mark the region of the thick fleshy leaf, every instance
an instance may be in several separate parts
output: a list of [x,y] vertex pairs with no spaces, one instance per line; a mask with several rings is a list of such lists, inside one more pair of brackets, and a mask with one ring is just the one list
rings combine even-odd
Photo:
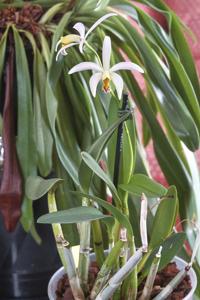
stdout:
[[92,221],[110,217],[110,216],[102,214],[98,209],[91,207],[87,207],[81,206],[83,207],[78,207],[69,209],[67,210],[55,212],[47,214],[44,215],[38,218],[38,223],[49,224],[59,223],[60,224],[68,224],[79,223],[87,221]]
[[35,176],[31,176],[27,178],[25,188],[25,192],[28,198],[32,200],[36,200],[40,198],[50,191],[50,190],[55,189],[57,185],[63,181],[63,180],[58,178],[46,179],[41,178],[43,177]]
[[145,193],[146,196],[151,198],[164,196],[166,194],[167,190],[165,187],[151,179],[149,177],[142,174],[133,174],[128,184],[122,184],[121,183],[120,188],[137,196],[141,196],[142,193]]
[[149,249],[154,249],[154,248],[159,246],[171,233],[173,229],[175,222],[177,214],[177,207],[178,203],[177,194],[176,188],[172,185],[168,190],[167,194],[161,198],[161,201],[156,212],[153,222],[152,232],[151,233],[151,237],[149,245]]

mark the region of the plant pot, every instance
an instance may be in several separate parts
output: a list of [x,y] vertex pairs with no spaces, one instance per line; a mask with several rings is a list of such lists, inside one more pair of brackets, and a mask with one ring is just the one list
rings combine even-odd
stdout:
[[[66,273],[63,266],[59,270],[57,270],[51,278],[48,285],[48,295],[50,300],[56,300],[56,291],[58,282],[61,277]],[[192,289],[191,290],[187,296],[182,299],[184,300],[192,300],[197,284],[197,278],[195,273],[193,269],[191,268],[188,273],[189,277],[190,275]],[[187,265],[185,261],[178,257],[175,257],[173,261],[176,262],[178,269],[183,269]],[[91,254],[91,261],[94,261],[95,257],[95,255],[93,254]]]
[[[1,240],[0,247],[0,299],[5,300],[47,300],[47,288],[49,279],[52,275],[61,265],[57,252],[51,226],[47,225],[40,225],[36,224],[36,228],[42,240],[42,244],[38,245],[34,240],[31,235],[26,233],[20,224],[18,224],[16,230],[12,233],[6,232],[1,217],[0,220],[0,236]],[[47,212],[48,211],[47,204],[47,199],[43,198],[34,202],[34,208],[35,220],[37,220],[38,216]]]

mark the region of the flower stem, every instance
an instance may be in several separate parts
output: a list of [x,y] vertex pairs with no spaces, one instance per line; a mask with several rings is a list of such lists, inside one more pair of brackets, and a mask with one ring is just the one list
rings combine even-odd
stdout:
[[90,50],[94,53],[97,58],[99,65],[102,66],[102,63],[100,58],[98,54],[94,48],[86,41],[85,42],[85,43]]

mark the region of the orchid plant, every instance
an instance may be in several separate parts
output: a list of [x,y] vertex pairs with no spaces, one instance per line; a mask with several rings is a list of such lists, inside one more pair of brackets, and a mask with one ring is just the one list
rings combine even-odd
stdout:
[[[179,246],[184,238],[184,234],[177,233],[171,237],[174,210],[174,206],[166,209],[157,208],[165,204],[171,206],[173,201],[157,201],[158,197],[165,200],[166,188],[156,185],[156,189],[146,191],[147,186],[155,183],[149,182],[150,171],[144,153],[144,148],[152,142],[158,162],[169,184],[176,186],[180,201],[178,207],[180,220],[193,219],[198,225],[200,218],[199,194],[200,189],[198,169],[193,152],[199,148],[200,119],[200,110],[199,106],[200,92],[199,81],[194,62],[185,38],[182,24],[179,19],[162,0],[151,1],[147,0],[134,1],[119,0],[98,1],[94,0],[72,0],[60,1],[46,0],[23,1],[13,0],[8,4],[5,0],[0,2],[0,91],[1,103],[5,103],[4,90],[16,90],[15,98],[17,115],[16,142],[16,150],[11,143],[9,152],[3,142],[4,153],[15,154],[15,160],[10,160],[5,155],[4,167],[11,162],[18,162],[17,184],[12,184],[9,173],[5,173],[3,180],[3,196],[13,191],[12,195],[16,193],[15,187],[22,186],[14,202],[10,196],[0,202],[0,209],[6,220],[8,229],[15,227],[19,218],[25,230],[30,232],[37,242],[41,241],[34,224],[33,199],[37,198],[51,187],[49,194],[49,210],[53,212],[80,207],[81,225],[76,226],[77,219],[70,220],[64,216],[65,225],[54,226],[55,235],[62,233],[69,243],[66,253],[70,253],[70,246],[81,243],[79,274],[82,282],[87,282],[88,268],[81,268],[88,265],[90,249],[93,245],[99,265],[104,263],[103,249],[113,249],[119,236],[120,253],[127,253],[132,236],[137,249],[141,247],[141,238],[145,240],[144,232],[140,232],[140,220],[143,227],[147,221],[149,248],[138,266],[146,277],[147,256],[155,246],[158,254],[161,239],[166,242],[161,253],[161,265],[171,241]],[[131,72],[120,70],[121,80],[113,67],[124,60],[125,56],[132,64],[145,70],[144,79],[146,88],[142,89]],[[51,180],[48,184],[36,178],[37,195],[29,193],[35,186],[28,184],[29,188],[24,188],[25,182],[37,174],[44,178],[53,172],[64,181],[58,185],[55,193]],[[137,1],[161,13],[168,25],[168,31],[137,5]],[[98,65],[93,74],[88,70],[71,75],[65,74],[76,65],[88,61]],[[104,59],[100,60],[102,40],[109,45],[111,37],[112,43],[111,67],[104,64]],[[148,200],[147,220],[140,218],[140,197],[144,192]],[[187,223],[183,223],[191,248],[194,249],[195,233],[189,228]],[[1,110],[0,119],[0,132],[3,137],[8,118]],[[142,141],[135,117],[139,109],[142,116]],[[169,225],[156,222],[152,225],[157,213],[156,208],[164,213],[158,213],[161,220],[171,220]],[[200,251],[197,252],[195,263],[195,268],[200,279]],[[82,215],[83,211],[95,214],[96,220],[89,221],[87,217]],[[105,268],[110,270],[115,261],[110,255]],[[89,199],[70,192],[74,190],[89,195]],[[129,100],[124,101],[122,84],[129,95]],[[107,202],[107,194],[113,193],[112,205]],[[126,255],[119,255],[118,261],[123,265]],[[165,234],[157,233],[160,228],[169,230]],[[59,246],[59,252],[63,256],[62,238]],[[5,72],[5,66],[9,63],[11,69]],[[169,192],[176,198],[175,189]],[[131,280],[126,279],[125,290]],[[182,255],[188,256],[187,252],[182,249]],[[88,87],[92,75],[93,81]],[[116,87],[116,76],[119,82]],[[113,218],[116,224],[113,229]],[[123,225],[119,229],[118,222]],[[115,218],[109,216],[115,213]],[[30,13],[34,7],[34,14]],[[19,195],[22,202],[18,201]],[[74,212],[69,210],[69,215]],[[123,96],[120,102],[121,92]]]
[[[32,184],[37,191],[41,190],[40,196],[49,190],[49,207],[50,213],[40,217],[37,222],[52,224],[60,256],[68,276],[74,299],[96,299],[101,300],[116,299],[149,299],[153,289],[153,285],[157,272],[172,260],[174,256],[182,246],[185,238],[185,234],[175,232],[174,227],[176,222],[178,201],[176,188],[172,186],[167,189],[143,174],[133,174],[133,156],[135,144],[135,128],[134,115],[128,95],[124,90],[123,78],[115,72],[122,70],[137,71],[144,74],[143,68],[133,62],[120,62],[110,67],[111,55],[111,40],[109,36],[105,36],[103,41],[102,54],[102,64],[97,53],[95,58],[97,62],[81,62],[70,69],[67,76],[76,73],[89,70],[94,72],[89,81],[89,86],[93,97],[97,96],[97,86],[101,81],[102,87],[98,94],[104,94],[105,101],[109,101],[108,119],[110,119],[110,126],[102,132],[87,151],[81,152],[82,160],[79,167],[79,185],[76,191],[70,191],[74,196],[82,199],[82,206],[72,208],[67,210],[57,211],[55,199],[55,186],[61,179],[51,179],[46,181],[40,178],[31,179],[26,188],[32,199],[37,199]],[[60,224],[74,224],[78,225],[80,239],[79,262],[77,271],[74,263],[69,242],[65,239]],[[140,214],[138,230],[131,225],[132,218],[129,211],[129,193],[141,198],[139,208]],[[199,245],[199,234],[198,232],[194,251],[190,262],[169,285],[171,293],[189,271],[191,267]],[[89,290],[89,279],[90,252],[91,246],[95,253],[99,272],[91,290]],[[97,180],[101,181],[105,188],[104,198],[99,197],[99,193],[92,192],[92,187]],[[139,283],[147,277],[144,291],[138,296],[137,292]],[[155,299],[163,299],[163,293],[166,298],[169,294],[169,288],[159,292]],[[159,197],[160,201],[152,209],[149,199]],[[67,44],[61,48],[60,53],[66,54]],[[112,194],[112,203],[108,203],[108,192]],[[111,81],[117,92],[117,98],[111,88]],[[101,157],[106,168],[99,165]],[[137,236],[140,240],[138,247],[135,242]],[[82,28],[78,22],[76,28]],[[117,129],[117,138],[113,136]],[[108,245],[103,241],[108,239]],[[105,247],[108,251],[105,256]],[[119,104],[122,97],[122,105]],[[71,40],[70,36],[65,38]],[[103,227],[107,229],[106,234]],[[62,39],[58,42],[63,43]]]

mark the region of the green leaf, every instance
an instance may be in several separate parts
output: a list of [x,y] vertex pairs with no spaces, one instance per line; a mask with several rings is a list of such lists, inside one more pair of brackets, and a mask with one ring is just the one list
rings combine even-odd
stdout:
[[[118,127],[120,123],[127,119],[127,118],[130,114],[129,112],[125,114],[115,122],[106,130],[102,133],[102,134],[94,143],[90,148],[88,152],[89,152],[92,157],[97,161],[98,161],[106,145],[114,132]],[[90,183],[93,173],[87,166],[83,161],[80,166],[79,173],[79,177],[82,189],[87,192],[89,189]]]
[[100,178],[107,184],[111,191],[116,202],[116,205],[121,205],[121,201],[119,197],[116,189],[113,183],[109,177],[101,168],[98,164],[89,153],[85,152],[82,152],[82,157],[87,166]]
[[[177,90],[181,96],[184,102],[194,119],[200,132],[200,108],[197,97],[191,82],[184,68],[184,67],[180,61],[175,49],[172,46],[170,38],[166,34],[160,25],[156,22],[149,16],[139,9],[140,8],[135,7],[137,11],[140,22],[143,26],[144,31],[149,33],[151,37],[155,39],[155,43],[157,43],[163,51],[167,59],[169,64],[172,82],[173,82]],[[177,21],[175,27],[180,26]],[[177,44],[177,41],[174,43]]]
[[172,13],[171,26],[170,31],[172,39],[175,45],[182,63],[192,83],[196,93],[198,99],[200,104],[200,90],[199,79],[198,77],[194,59],[193,58],[190,48],[186,40],[182,29],[180,25],[180,21],[175,13]]
[[45,91],[43,83],[43,78],[46,78],[46,72],[43,59],[38,49],[35,48],[33,67],[34,69],[34,73],[33,84],[34,82],[33,91],[33,97],[34,129],[35,137],[37,152],[37,165],[39,169],[41,175],[45,177],[49,174],[52,168],[52,155],[53,141],[49,126],[48,125],[47,113],[45,99]]
[[[183,246],[184,242],[186,238],[186,234],[182,232],[178,233],[175,233],[173,234],[169,237],[161,244],[163,248],[162,249],[162,253],[160,262],[159,266],[159,270],[161,270],[170,262],[171,262],[175,255],[177,255],[179,251]],[[142,273],[142,277],[143,279],[146,275],[147,276],[149,269],[155,256],[158,251],[159,247],[157,247],[157,248],[153,250],[143,269]]]
[[133,168],[135,164],[134,157],[134,150],[132,148],[131,138],[136,138],[136,136],[135,135],[131,137],[129,131],[128,127],[125,123],[124,125],[123,136],[122,151],[121,166],[121,170],[119,178],[119,182],[123,184],[124,184],[128,183],[130,179],[133,172]]
[[78,207],[69,209],[67,210],[46,214],[38,218],[37,222],[39,223],[48,224],[52,224],[56,223],[63,224],[70,224],[83,222],[87,221],[87,222],[105,218],[109,218],[110,216],[102,214],[98,209],[91,207],[87,207],[81,206],[83,207]]
[[126,228],[130,237],[134,236],[133,235],[133,233],[131,225],[129,220],[127,216],[122,213],[119,209],[115,207],[111,204],[106,201],[99,198],[95,196],[78,192],[71,192],[74,194],[82,197],[86,197],[87,199],[92,200],[96,202],[102,207],[112,214],[120,224]]
[[153,224],[149,246],[150,249],[154,249],[154,248],[159,246],[171,233],[173,229],[173,225],[174,226],[177,213],[177,208],[178,202],[176,188],[172,185],[168,190],[167,194],[162,198],[155,215],[153,222]]
[[56,30],[53,36],[52,41],[51,56],[50,63],[50,67],[49,71],[47,75],[46,90],[46,104],[49,123],[55,142],[57,153],[62,164],[70,175],[76,185],[79,185],[77,167],[74,162],[71,158],[70,154],[64,146],[60,138],[57,134],[56,129],[56,124],[58,104],[60,99],[59,98],[60,93],[58,80],[60,75],[62,71],[62,65],[63,67],[62,61],[55,62],[55,45],[62,35],[65,27],[68,23],[70,19],[71,13],[72,12],[68,12],[64,14],[56,28]]
[[[56,203],[57,209],[58,211],[62,210],[66,210],[77,206],[81,206],[81,199],[77,199],[77,198],[69,192],[74,189],[74,185],[73,181],[61,163],[58,157],[56,157],[54,161],[54,165],[55,173],[56,174],[58,178],[63,178],[63,183],[58,185],[58,186],[55,193],[56,199]],[[76,224],[63,224],[61,225],[63,233],[63,234],[66,240],[68,240],[72,246],[79,244],[79,236]]]
[[142,193],[146,193],[144,194],[148,197],[160,197],[165,195],[167,191],[167,190],[165,187],[146,176],[142,174],[133,174],[128,184],[121,184],[119,187],[124,190],[137,196],[141,196]]
[[25,192],[28,198],[32,200],[36,200],[40,198],[50,191],[51,190],[56,188],[58,184],[62,182],[63,180],[59,178],[45,179],[41,178],[43,177],[35,176],[31,176],[27,178],[25,188]]
[[147,72],[146,74],[154,84],[165,96],[167,100],[165,103],[165,100],[162,104],[175,130],[180,138],[187,146],[187,147],[193,151],[199,147],[199,137],[197,129],[195,123],[183,101],[174,88],[169,79],[161,67],[155,55],[150,46],[143,38],[133,26],[123,18],[116,18],[114,23],[111,18],[109,21],[111,25],[109,25],[123,35],[126,42],[121,44],[122,50],[124,45],[129,44],[138,49],[138,51],[144,62]]
[[[15,45],[16,63],[17,91],[17,95],[18,115],[17,126],[18,130],[17,135],[17,151],[20,164],[24,180],[29,176],[33,176],[36,175],[36,154],[33,132],[33,112],[32,105],[31,84],[28,64],[26,54],[24,47],[23,42],[17,30],[13,26],[14,39]],[[31,230],[35,237],[34,221],[33,214],[32,201],[25,196],[23,200],[22,210],[23,214],[22,213],[21,221],[23,226],[26,231]]]
[[[110,175],[112,179],[114,175],[115,154],[114,156],[114,154],[116,151],[117,132],[117,131],[116,129],[115,131],[110,138],[107,144],[107,149],[108,153],[107,158],[107,167]],[[107,123],[108,121],[108,127],[112,126],[116,121],[118,117],[119,106],[119,102],[116,98],[112,97],[109,103],[108,112]]]
[[54,16],[58,13],[62,11],[64,4],[65,3],[59,3],[55,5],[54,5],[43,14],[39,22],[40,24],[44,24],[50,22]]

